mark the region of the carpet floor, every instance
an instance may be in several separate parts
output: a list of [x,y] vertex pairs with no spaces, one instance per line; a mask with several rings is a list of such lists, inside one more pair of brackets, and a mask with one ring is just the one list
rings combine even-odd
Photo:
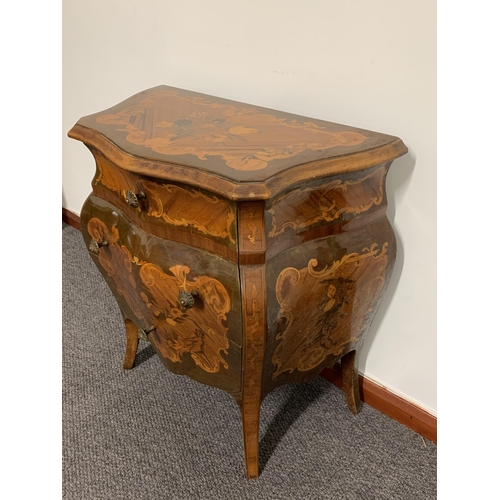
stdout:
[[62,230],[63,258],[63,423],[63,498],[67,500],[92,499],[176,499],[348,499],[427,500],[436,498],[437,447],[433,443],[367,405],[355,417],[348,409],[342,391],[320,377],[309,383],[283,386],[270,394],[262,403],[260,438],[260,478],[248,481],[245,476],[240,413],[235,401],[225,392],[167,372],[147,342],[140,341],[135,367],[127,372],[122,369],[125,340],[124,326],[118,306],[86,250],[81,233],[64,223]]

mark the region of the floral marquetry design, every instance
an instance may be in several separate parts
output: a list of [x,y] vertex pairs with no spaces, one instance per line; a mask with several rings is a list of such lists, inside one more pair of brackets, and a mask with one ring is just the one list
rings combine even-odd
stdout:
[[[323,270],[317,270],[318,263],[316,259],[311,259],[306,267],[300,270],[292,267],[284,268],[279,275],[276,284],[276,296],[280,307],[277,332],[278,344],[272,355],[272,361],[276,368],[273,374],[274,379],[284,372],[309,371],[321,364],[330,355],[340,356],[349,344],[355,342],[364,331],[374,303],[380,296],[385,280],[385,274],[388,261],[387,252],[388,243],[385,243],[381,249],[375,244],[359,253],[349,253]],[[305,309],[302,304],[310,304]]]
[[287,227],[297,230],[306,229],[319,222],[331,222],[341,218],[345,214],[356,216],[368,211],[375,206],[380,206],[384,199],[384,183],[386,171],[386,167],[381,167],[368,175],[358,180],[342,180],[338,179],[325,184],[318,188],[308,187],[294,190],[277,199],[269,210],[272,217],[272,223],[269,236],[274,237],[284,232]]
[[297,156],[306,151],[321,151],[342,146],[356,146],[365,142],[366,136],[358,132],[350,130],[330,130],[311,121],[300,122],[295,119],[289,120],[261,110],[244,105],[228,104],[192,95],[180,95],[175,89],[162,89],[151,93],[136,104],[124,108],[117,112],[98,116],[95,121],[100,124],[121,126],[117,130],[127,133],[126,140],[132,144],[145,147],[157,153],[169,156],[194,155],[201,160],[206,160],[208,156],[219,156],[223,158],[227,166],[234,170],[251,171],[265,169],[272,160],[289,158]]
[[228,238],[231,243],[235,244],[235,238],[232,227],[236,215],[228,202],[215,196],[208,196],[197,190],[189,191],[176,185],[166,184],[154,184],[144,180],[144,185],[149,197],[150,205],[147,215],[162,219],[166,222],[175,226],[193,227],[204,234],[222,238]]
[[[167,359],[178,364],[185,353],[189,354],[197,366],[210,373],[218,373],[221,367],[229,368],[224,356],[228,354],[229,342],[227,335],[228,329],[225,324],[231,305],[228,292],[218,280],[207,276],[199,276],[189,279],[190,268],[181,264],[170,267],[167,273],[155,264],[137,259],[126,246],[120,244],[120,235],[118,229],[113,226],[110,232],[104,223],[96,218],[91,218],[87,225],[88,234],[97,241],[108,240],[108,246],[102,248],[98,255],[99,263],[116,285],[116,289],[136,316],[154,327],[149,335],[154,337],[156,346]],[[194,307],[187,309],[181,306],[179,299],[179,292],[196,290],[197,295]]]
[[97,163],[97,174],[94,180],[95,184],[101,185],[113,192],[119,197],[126,200],[128,196],[136,196],[130,189],[139,189],[147,202],[134,204],[138,212],[144,212],[147,217],[160,220],[172,226],[195,229],[204,235],[216,238],[228,239],[230,243],[235,244],[235,231],[233,223],[235,219],[235,209],[228,201],[212,194],[206,194],[197,189],[189,189],[175,184],[155,182],[147,179],[140,179],[140,189],[136,178],[128,172],[120,169],[100,154],[96,153]]
[[[224,326],[230,307],[230,300],[226,289],[218,280],[204,276],[197,277],[192,280],[186,279],[191,270],[187,266],[178,265],[170,268],[171,275],[164,273],[158,266],[148,263],[140,267],[140,278],[146,289],[142,296],[147,306],[156,318],[157,324],[156,332],[151,332],[158,340],[157,345],[164,356],[174,362],[180,362],[183,353],[189,353],[196,364],[208,372],[215,373],[219,371],[221,366],[229,368],[222,354],[227,354],[229,346],[227,335],[228,328]],[[203,302],[203,307],[194,307],[186,311],[179,303],[179,290],[189,289],[198,291],[199,300]]]
[[91,218],[87,225],[87,230],[90,236],[99,244],[103,241],[107,241],[108,245],[100,248],[98,259],[100,264],[104,270],[115,283],[117,292],[122,296],[136,317],[141,318],[145,316],[145,306],[136,292],[136,283],[134,274],[133,264],[136,263],[132,254],[128,248],[119,244],[120,235],[117,228],[113,226],[109,232],[106,224],[97,218]]

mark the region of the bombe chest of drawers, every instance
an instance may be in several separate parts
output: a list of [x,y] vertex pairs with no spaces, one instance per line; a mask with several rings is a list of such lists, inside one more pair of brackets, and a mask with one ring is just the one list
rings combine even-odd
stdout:
[[408,151],[404,144],[396,137],[272,110],[161,85],[135,95],[112,108],[80,119],[67,135],[84,143],[95,157],[96,170],[91,193],[81,211],[81,230],[90,254],[116,298],[124,318],[126,337],[124,369],[132,369],[139,339],[148,340],[167,369],[231,393],[241,409],[247,478],[258,477],[259,412],[262,399],[281,384],[308,381],[341,359],[344,390],[349,408],[356,414],[360,408],[356,358],[392,272],[396,254],[395,235],[386,216],[385,178],[392,161]]

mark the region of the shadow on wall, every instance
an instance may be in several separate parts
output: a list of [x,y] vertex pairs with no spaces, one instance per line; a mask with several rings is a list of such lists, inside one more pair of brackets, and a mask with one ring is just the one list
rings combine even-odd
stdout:
[[386,183],[387,201],[388,205],[387,210],[387,216],[395,233],[397,245],[397,254],[395,263],[392,274],[379,307],[372,324],[369,329],[359,355],[359,371],[365,373],[366,361],[371,347],[396,291],[404,266],[404,246],[394,222],[395,216],[397,209],[395,201],[396,192],[404,193],[410,182],[416,163],[416,156],[407,144],[409,150],[407,154],[395,160],[389,170]]

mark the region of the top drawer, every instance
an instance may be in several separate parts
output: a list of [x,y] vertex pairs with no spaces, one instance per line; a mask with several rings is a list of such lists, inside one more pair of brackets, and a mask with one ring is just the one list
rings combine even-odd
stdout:
[[[236,251],[236,204],[213,194],[189,186],[158,180],[154,180],[132,173],[117,166],[97,150],[93,149],[97,170],[92,184],[95,193],[110,202],[115,204],[131,217],[147,224],[151,232],[163,237],[167,236],[184,243],[193,243],[185,239],[193,236],[214,241],[231,251]],[[163,227],[168,234],[161,231]]]

